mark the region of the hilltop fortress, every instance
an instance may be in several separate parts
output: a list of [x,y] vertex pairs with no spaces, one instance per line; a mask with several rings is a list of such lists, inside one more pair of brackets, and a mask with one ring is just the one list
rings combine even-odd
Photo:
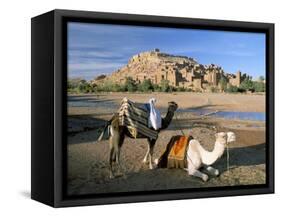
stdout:
[[243,74],[239,71],[235,74],[226,73],[221,67],[214,64],[206,65],[199,64],[195,59],[184,56],[178,56],[162,53],[158,48],[152,51],[140,53],[132,57],[128,62],[128,64],[114,72],[110,75],[106,76],[102,75],[92,81],[98,83],[108,79],[114,82],[120,83],[124,83],[127,77],[130,77],[138,83],[140,83],[146,79],[150,79],[153,84],[160,84],[162,80],[168,80],[170,85],[174,87],[178,87],[191,88],[189,89],[204,91],[211,87],[215,87],[220,88],[220,81],[223,77],[229,87],[229,85],[240,87],[239,86],[243,80],[249,77],[245,74]]

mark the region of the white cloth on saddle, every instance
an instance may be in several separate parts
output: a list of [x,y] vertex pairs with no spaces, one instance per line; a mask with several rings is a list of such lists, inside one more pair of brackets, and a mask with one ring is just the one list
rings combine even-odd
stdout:
[[159,132],[153,129],[148,127],[149,117],[150,111],[149,107],[150,107],[148,103],[146,104],[139,104],[129,100],[130,99],[124,98],[122,101],[121,106],[118,112],[119,118],[119,122],[120,126],[127,126],[130,131],[131,129],[132,136],[135,138],[143,138],[143,136],[149,137],[149,138],[153,139],[157,139],[158,135]]
[[159,110],[155,108],[156,99],[155,98],[151,98],[149,101],[149,107],[150,105],[149,111],[150,109],[149,119],[148,121],[149,127],[153,127],[153,129],[157,130],[161,128],[162,124],[161,114]]

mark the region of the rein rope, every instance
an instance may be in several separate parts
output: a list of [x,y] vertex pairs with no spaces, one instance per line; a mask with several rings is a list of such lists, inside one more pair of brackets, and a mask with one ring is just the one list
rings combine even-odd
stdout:
[[230,167],[229,164],[230,159],[229,152],[229,147],[228,143],[226,143],[227,153],[227,167],[228,179],[228,183],[230,181],[229,178],[230,178],[229,175],[230,175],[229,172]]
[[175,111],[174,115],[175,113],[175,118],[176,120],[175,124],[178,129],[180,129],[181,132],[184,137],[185,135],[185,134],[182,128],[182,126],[181,128],[177,122],[179,121],[179,120]]

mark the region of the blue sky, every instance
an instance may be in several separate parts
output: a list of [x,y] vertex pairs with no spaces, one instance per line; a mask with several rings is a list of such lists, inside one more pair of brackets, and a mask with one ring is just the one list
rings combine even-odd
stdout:
[[144,27],[120,25],[96,24],[69,22],[68,25],[68,77],[73,78],[80,77],[89,80],[101,74],[109,74],[126,64],[131,56],[144,51],[152,50],[157,47],[163,52],[176,55],[183,55],[195,58],[200,64],[209,64],[213,63],[222,66],[225,72],[234,73],[239,70],[256,78],[261,75],[265,76],[265,34],[261,33],[249,33],[221,31],[201,30],[152,27]]

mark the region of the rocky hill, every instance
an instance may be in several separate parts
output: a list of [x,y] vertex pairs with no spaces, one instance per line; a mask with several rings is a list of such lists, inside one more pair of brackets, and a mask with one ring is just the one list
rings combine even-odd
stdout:
[[210,86],[219,86],[219,82],[221,78],[225,78],[226,82],[234,86],[239,86],[242,80],[246,78],[246,74],[242,76],[240,70],[235,74],[225,73],[221,67],[213,64],[209,65],[204,65],[200,64],[194,59],[189,57],[172,55],[160,52],[159,48],[155,50],[138,54],[129,59],[128,64],[107,76],[100,76],[92,82],[99,83],[108,80],[119,83],[124,83],[127,77],[130,77],[138,83],[140,83],[144,80],[149,79],[155,84],[160,84],[162,80],[168,80],[170,85],[176,87],[180,87],[196,89],[204,89]]

